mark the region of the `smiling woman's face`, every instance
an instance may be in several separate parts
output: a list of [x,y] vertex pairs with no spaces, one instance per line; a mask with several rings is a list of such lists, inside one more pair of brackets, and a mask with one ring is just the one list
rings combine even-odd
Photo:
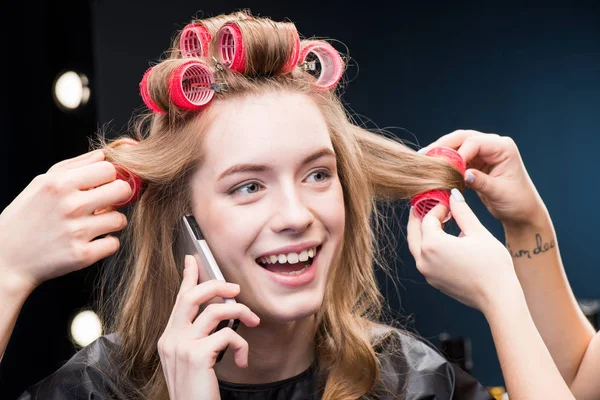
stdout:
[[192,180],[193,200],[193,213],[227,281],[240,284],[241,290],[238,301],[247,305],[265,321],[282,322],[298,319],[315,313],[322,303],[329,269],[341,244],[345,220],[343,194],[337,171],[335,154],[324,118],[312,99],[304,94],[274,92],[221,102],[213,105],[216,117],[206,134],[203,145],[204,161]]

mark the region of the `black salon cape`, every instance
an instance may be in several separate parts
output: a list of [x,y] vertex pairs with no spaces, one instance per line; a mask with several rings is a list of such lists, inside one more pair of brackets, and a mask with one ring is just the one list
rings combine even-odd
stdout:
[[[375,399],[386,400],[398,399],[413,400],[488,400],[493,399],[483,387],[472,377],[446,360],[435,350],[419,340],[393,328],[378,326],[374,328],[376,335],[392,329],[393,334],[382,342],[380,358],[382,365],[382,378],[388,393],[377,393]],[[77,353],[56,372],[29,388],[17,400],[42,399],[46,400],[95,399],[112,399],[115,393],[114,384],[93,366],[98,360],[107,358],[109,348],[114,348],[117,338],[115,334],[103,336]],[[315,394],[317,383],[315,363],[309,369],[294,377],[277,382],[262,384],[236,384],[219,381],[221,400],[316,400],[321,398],[320,394]]]

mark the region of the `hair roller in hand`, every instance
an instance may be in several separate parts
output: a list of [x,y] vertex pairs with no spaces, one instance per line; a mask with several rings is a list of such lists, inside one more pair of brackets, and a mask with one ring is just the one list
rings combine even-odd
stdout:
[[165,114],[165,111],[160,108],[152,99],[149,93],[148,87],[148,83],[150,75],[152,71],[152,67],[148,68],[144,74],[139,86],[141,96],[144,102],[149,109],[153,111],[158,113]]
[[[126,200],[122,202],[118,203],[113,206],[118,207],[123,207],[128,205],[136,200],[141,190],[142,182],[140,178],[123,167],[115,164],[116,174],[116,179],[120,179],[128,182],[132,190],[131,196]],[[124,138],[118,141],[117,147],[122,145],[129,146],[139,144],[134,139]]]
[[[450,201],[450,194],[448,191],[440,190],[433,190],[419,194],[412,198],[410,204],[416,211],[418,215],[422,218],[437,205],[441,203],[447,207],[449,207]],[[425,153],[425,155],[442,158],[446,159],[449,162],[464,175],[466,168],[466,164],[465,162],[458,152],[450,148],[444,147],[434,147]],[[443,222],[447,222],[451,217],[450,211]]]
[[217,36],[217,44],[218,48],[217,55],[218,61],[232,70],[242,73],[244,72],[246,63],[242,33],[240,27],[234,22],[228,22],[219,29]]
[[197,60],[190,60],[175,69],[170,75],[168,85],[169,96],[174,105],[182,109],[192,111],[201,109],[213,98],[215,91],[222,90],[221,86],[215,82],[213,74],[209,67]]
[[[301,51],[299,57],[299,61],[307,71],[316,71],[318,75],[316,85],[320,88],[329,90],[335,87],[339,81],[343,73],[343,62],[337,50],[327,42],[312,42],[305,46]],[[318,60],[319,66],[317,65]]]
[[131,196],[126,200],[122,202],[118,203],[113,206],[118,207],[123,207],[130,204],[136,200],[140,192],[142,184],[141,179],[123,167],[116,165],[115,166],[117,172],[116,179],[120,179],[128,182],[132,190]]
[[202,58],[207,56],[210,42],[213,38],[208,30],[204,25],[197,23],[193,23],[187,25],[183,30],[180,36],[180,42],[179,44],[181,53],[183,58]]
[[293,69],[298,63],[299,58],[300,54],[300,40],[298,32],[296,28],[293,24],[290,24],[289,29],[290,33],[293,44],[292,52],[288,60],[283,68],[282,73],[283,74],[287,73],[293,70]]

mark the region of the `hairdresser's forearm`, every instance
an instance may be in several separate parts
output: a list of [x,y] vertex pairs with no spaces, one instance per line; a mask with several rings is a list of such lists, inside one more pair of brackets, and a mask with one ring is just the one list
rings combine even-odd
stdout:
[[491,300],[484,313],[489,323],[509,396],[511,400],[534,399],[545,399],[568,400],[574,399],[569,388],[562,378],[533,322],[527,307],[523,293],[515,278],[513,283],[508,287],[505,293]]
[[513,257],[513,262],[532,317],[561,374],[568,385],[572,383],[587,347],[595,333],[593,328],[580,309],[569,285],[563,266],[553,225],[548,213],[544,207],[536,216],[532,216],[532,224],[517,227],[505,226],[507,245]]
[[33,289],[22,280],[1,271],[6,271],[6,269],[0,269],[0,361],[3,356],[20,311],[25,301]]

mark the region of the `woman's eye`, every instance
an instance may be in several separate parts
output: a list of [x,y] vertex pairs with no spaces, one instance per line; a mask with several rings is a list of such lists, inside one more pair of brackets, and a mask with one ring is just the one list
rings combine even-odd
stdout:
[[253,182],[240,186],[232,191],[234,192],[232,193],[247,194],[254,194],[260,191],[260,186],[257,182]]
[[307,178],[307,180],[314,179],[314,182],[322,182],[326,180],[331,177],[331,173],[329,171],[325,170],[319,170],[311,173]]

